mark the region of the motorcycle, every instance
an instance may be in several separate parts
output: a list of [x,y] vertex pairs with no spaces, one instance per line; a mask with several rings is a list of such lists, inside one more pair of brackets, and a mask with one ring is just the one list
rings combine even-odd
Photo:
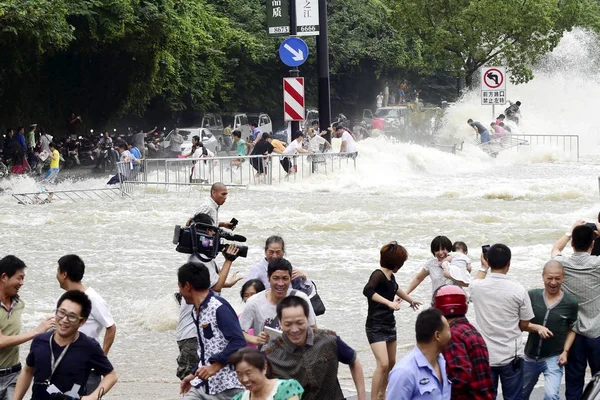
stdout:
[[96,161],[94,157],[94,145],[89,139],[80,137],[80,139],[77,143],[78,149],[79,160],[82,166],[88,166],[94,164]]
[[70,169],[77,165],[81,165],[79,160],[78,155],[77,143],[73,143],[69,138],[63,145],[61,149],[61,155],[63,163],[63,168]]
[[101,145],[98,149],[98,156],[95,169],[96,171],[103,172],[107,171],[112,172],[116,168],[116,164],[119,158],[118,154],[111,144],[106,145]]

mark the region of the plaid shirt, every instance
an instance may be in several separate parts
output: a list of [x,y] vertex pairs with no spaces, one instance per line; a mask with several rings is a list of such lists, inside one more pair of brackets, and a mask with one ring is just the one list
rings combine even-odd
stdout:
[[451,339],[448,347],[444,353],[447,362],[446,369],[448,378],[452,383],[451,400],[493,400],[495,396],[488,351],[484,339],[472,324],[464,317],[454,319],[450,324]]

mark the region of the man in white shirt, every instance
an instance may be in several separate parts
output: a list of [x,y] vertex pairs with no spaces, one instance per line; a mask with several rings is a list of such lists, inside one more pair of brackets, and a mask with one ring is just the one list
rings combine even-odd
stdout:
[[173,133],[170,138],[170,150],[172,154],[171,155],[172,157],[176,157],[181,154],[181,145],[183,144],[184,140],[183,136],[179,133],[179,129],[177,128],[176,127]]
[[[298,153],[312,153],[306,150],[302,147],[302,143],[304,135],[301,131],[297,131],[294,138],[289,145],[285,149],[282,154],[288,156],[292,156]],[[288,175],[292,174],[296,172],[296,168],[295,164],[292,168],[292,161],[290,161],[290,157],[285,157],[280,160],[280,163]]]
[[522,399],[523,385],[523,356],[521,344],[522,338],[522,331],[527,330],[530,320],[534,318],[534,314],[528,293],[523,286],[508,279],[507,273],[510,268],[511,252],[509,248],[502,244],[494,244],[488,251],[486,257],[482,254],[481,259],[481,267],[470,286],[471,298],[475,308],[476,324],[487,345],[494,386],[497,392],[498,380],[502,382],[502,391],[505,399]]
[[[291,289],[292,273],[292,266],[289,261],[283,258],[276,258],[271,261],[268,266],[268,277],[271,287],[268,289],[249,298],[240,317],[240,324],[244,334],[247,343],[261,346],[267,343],[271,339],[275,339],[277,335],[276,331],[281,332],[281,324],[277,316],[276,308],[281,301],[288,296],[297,296],[303,298],[307,303],[309,307],[309,324],[316,327],[316,316],[313,308],[307,295],[297,290]],[[254,335],[248,333],[252,327]]]
[[[196,214],[202,213],[207,214],[211,217],[215,225],[215,226],[222,227],[233,230],[236,227],[230,222],[219,222],[219,209],[224,204],[227,199],[228,191],[226,185],[220,182],[216,182],[211,187],[210,197],[206,201],[199,209]],[[191,221],[191,219],[189,219],[188,226]]]
[[[85,293],[92,303],[92,310],[85,324],[79,328],[79,331],[99,342],[100,335],[103,329],[106,330],[102,346],[103,352],[107,355],[114,341],[116,334],[116,325],[106,302],[93,288],[84,286],[82,280],[85,270],[85,265],[82,259],[76,255],[71,254],[61,257],[58,261],[58,267],[56,277],[59,283],[60,287],[66,291],[73,290],[78,290]],[[92,370],[87,382],[86,389],[86,395],[92,393],[100,383],[101,377]]]
[[340,149],[340,153],[357,153],[357,148],[355,140],[353,136],[350,132],[340,125],[335,128],[336,136],[337,138],[341,138],[342,142]]
[[326,139],[316,133],[318,132],[311,128],[307,132],[309,139],[309,150],[315,153],[320,153],[327,149],[331,149],[331,145]]

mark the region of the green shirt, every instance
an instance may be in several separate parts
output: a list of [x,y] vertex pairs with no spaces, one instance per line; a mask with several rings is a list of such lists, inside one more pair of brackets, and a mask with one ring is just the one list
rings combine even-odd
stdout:
[[237,155],[240,156],[244,156],[247,154],[247,150],[246,141],[242,139],[240,139],[237,143]]
[[577,299],[573,296],[567,293],[563,293],[563,297],[549,309],[544,295],[544,289],[533,289],[528,291],[535,317],[529,322],[547,327],[554,335],[547,339],[541,339],[537,333],[529,333],[525,349],[525,353],[526,357],[534,359],[542,359],[559,355],[562,353],[568,329],[574,325],[577,319],[578,307]]
[[[3,336],[12,336],[20,334],[21,328],[21,317],[25,303],[17,297],[15,297],[9,310],[7,310],[4,304],[0,302],[0,330]],[[19,363],[19,346],[16,345],[0,350],[0,369],[8,368]]]

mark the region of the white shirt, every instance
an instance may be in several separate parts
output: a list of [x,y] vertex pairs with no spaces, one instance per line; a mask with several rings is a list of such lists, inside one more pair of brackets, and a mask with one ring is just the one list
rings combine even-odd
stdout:
[[286,148],[283,153],[285,155],[291,155],[296,154],[297,150],[300,148],[302,148],[302,144],[296,140],[293,140]]
[[[254,328],[254,334],[257,335],[262,332],[264,327],[268,326],[281,331],[280,322],[278,319],[276,310],[277,305],[272,304],[267,298],[267,291],[265,290],[249,298],[246,303],[245,307],[240,317],[240,323],[242,330],[248,332],[250,328]],[[300,291],[296,290],[294,295],[302,298],[309,304],[309,325],[316,325],[316,316],[308,296]],[[286,296],[290,296],[293,290],[290,286]]]
[[180,341],[186,339],[192,338],[196,338],[197,336],[196,328],[193,320],[192,313],[194,309],[194,305],[186,303],[185,299],[182,299],[180,306],[180,314],[176,331],[176,341]]
[[106,301],[92,288],[88,287],[85,292],[92,304],[92,310],[86,322],[79,330],[81,332],[98,341],[101,333],[103,329],[111,327],[115,324],[114,320],[108,308]]
[[315,153],[320,152],[321,150],[320,145],[325,145],[326,141],[324,138],[319,135],[315,134],[312,138],[309,139],[309,150]]
[[196,213],[204,213],[209,215],[213,220],[213,225],[216,226],[219,224],[218,213],[220,207],[209,195],[209,197],[204,204],[200,207]]
[[170,142],[170,150],[174,152],[181,152],[181,144],[182,144],[184,140],[182,135],[173,133],[175,134],[171,135]]
[[469,287],[476,317],[475,323],[484,339],[489,352],[489,360],[492,367],[508,365],[518,355],[522,355],[521,343],[522,339],[522,332],[519,327],[519,321],[530,321],[534,316],[529,295],[523,286],[510,280],[506,275],[490,271],[485,279],[473,280]]
[[43,134],[40,138],[41,151],[43,152],[44,151],[50,152],[49,148],[49,144],[50,144],[53,138],[52,136],[47,134]]
[[354,140],[352,136],[348,131],[344,130],[344,131],[341,137],[342,142],[346,142],[345,153],[350,153],[357,152],[356,142]]

